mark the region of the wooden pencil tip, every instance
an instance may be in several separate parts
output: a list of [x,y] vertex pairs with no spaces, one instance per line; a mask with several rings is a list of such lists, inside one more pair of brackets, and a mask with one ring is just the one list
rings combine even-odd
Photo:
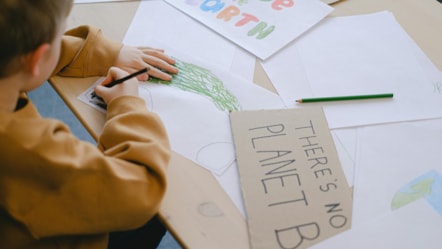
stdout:
[[302,99],[299,99],[294,102],[301,103],[302,103]]

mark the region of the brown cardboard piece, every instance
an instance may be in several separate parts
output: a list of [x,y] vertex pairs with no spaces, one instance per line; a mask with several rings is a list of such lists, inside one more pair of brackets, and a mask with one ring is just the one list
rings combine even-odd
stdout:
[[253,249],[283,248],[298,249],[306,248],[334,235],[350,228],[352,215],[352,199],[351,192],[340,164],[330,131],[322,108],[314,107],[294,109],[231,112],[230,116],[236,151],[242,191],[246,211],[250,242]]

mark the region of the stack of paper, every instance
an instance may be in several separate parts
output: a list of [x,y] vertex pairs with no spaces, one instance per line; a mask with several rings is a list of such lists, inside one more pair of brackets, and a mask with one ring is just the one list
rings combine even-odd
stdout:
[[[387,92],[394,93],[394,99],[323,103],[310,105],[322,105],[348,182],[353,188],[353,224],[350,230],[317,244],[312,248],[439,248],[442,240],[439,235],[442,230],[442,167],[441,160],[442,136],[440,131],[442,114],[442,77],[440,72],[395,20],[391,13],[383,12],[364,15],[322,19],[331,11],[318,1],[297,1],[304,11],[302,17],[280,14],[293,30],[279,35],[265,46],[247,41],[251,26],[245,31],[239,28],[247,21],[254,27],[264,19],[267,24],[278,23],[277,15],[260,10],[257,6],[261,4],[282,11],[291,9],[290,1],[215,1],[218,5],[206,1],[186,0],[167,0],[170,5],[163,1],[142,1],[124,40],[126,44],[158,47],[190,67],[182,71],[183,77],[210,76],[207,85],[219,87],[212,91],[198,91],[194,83],[186,88],[179,83],[189,82],[178,78],[170,85],[160,85],[154,82],[142,84],[141,91],[151,109],[161,115],[170,134],[173,149],[213,172],[240,211],[246,216],[243,205],[228,116],[228,109],[221,110],[212,97],[221,93],[234,96],[240,110],[288,108],[302,108],[305,104],[295,104],[296,98],[372,94]],[[279,96],[252,84],[255,61],[257,57],[263,59],[262,64]],[[254,6],[255,21],[249,14],[248,6]],[[272,6],[271,2],[279,2],[282,6]]]
[[311,248],[439,248],[442,241],[440,234],[442,226],[442,168],[441,159],[442,137],[441,133],[442,101],[440,87],[442,80],[440,72],[400,26],[389,11],[372,14],[328,19],[306,33],[285,49],[262,64],[287,107],[303,107],[295,104],[294,100],[305,97],[336,96],[390,92],[394,93],[394,99],[386,100],[322,103],[329,124],[333,131],[343,167],[354,189],[353,228]]

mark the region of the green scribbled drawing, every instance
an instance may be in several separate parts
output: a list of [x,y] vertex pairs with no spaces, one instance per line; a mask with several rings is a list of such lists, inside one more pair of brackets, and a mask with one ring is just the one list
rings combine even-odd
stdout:
[[239,0],[238,3],[238,5],[243,5],[248,4],[248,0]]
[[175,66],[179,69],[179,73],[173,76],[172,81],[165,81],[155,78],[149,79],[149,82],[169,85],[185,91],[196,93],[201,95],[209,97],[220,110],[229,111],[236,111],[240,110],[239,100],[226,89],[222,81],[209,70],[193,64],[184,62],[175,58],[176,62]]
[[392,200],[391,206],[392,210],[395,210],[420,199],[425,199],[438,214],[442,217],[442,177],[436,170],[432,170],[416,178],[401,188],[394,196]]
[[431,193],[431,187],[434,181],[434,180],[430,178],[431,179],[424,179],[417,183],[411,186],[410,187],[409,191],[405,192],[400,191],[395,195],[391,204],[391,206],[393,210],[397,209],[417,200],[425,197]]

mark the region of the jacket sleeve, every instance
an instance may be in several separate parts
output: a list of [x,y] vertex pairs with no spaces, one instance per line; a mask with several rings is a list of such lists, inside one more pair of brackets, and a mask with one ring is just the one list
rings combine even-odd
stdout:
[[74,77],[80,77],[101,76],[106,75],[108,70],[115,62],[122,46],[121,43],[114,42],[104,37],[102,33],[98,28],[90,26],[80,26],[66,32],[62,40],[62,44],[60,56],[58,64],[54,70],[53,75],[57,74],[61,76]]
[[34,238],[81,234],[96,234],[136,228],[144,224],[157,213],[166,189],[166,170],[171,153],[168,139],[164,126],[157,115],[148,111],[143,100],[137,97],[122,96],[111,101],[108,106],[107,121],[99,140],[98,148],[90,144],[76,139],[65,125],[55,120],[36,119],[14,124],[11,134],[26,138],[22,145],[12,142],[8,143],[9,153],[15,162],[12,170],[5,179],[7,189],[4,202],[12,217],[27,227]]

